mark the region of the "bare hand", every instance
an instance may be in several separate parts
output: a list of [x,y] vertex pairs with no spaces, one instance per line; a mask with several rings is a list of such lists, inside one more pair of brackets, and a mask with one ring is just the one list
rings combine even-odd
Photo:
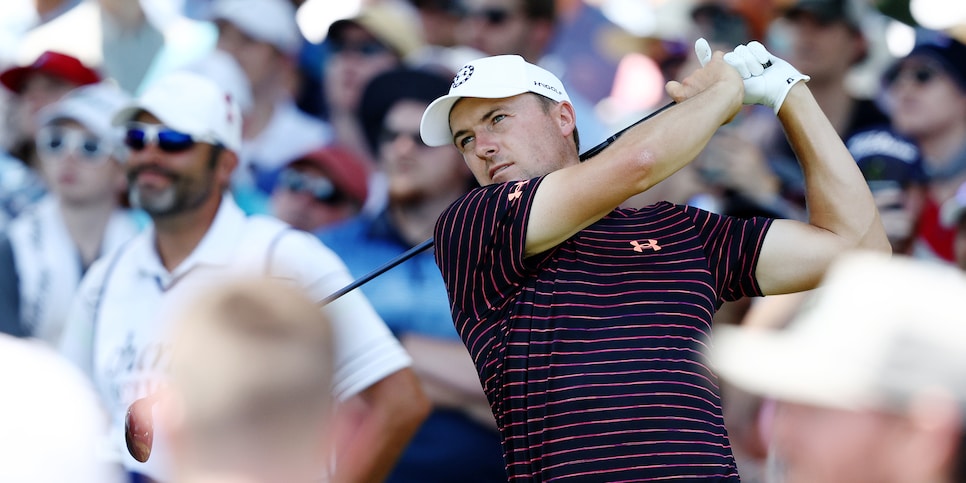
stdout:
[[695,43],[695,52],[702,67],[698,69],[680,82],[676,81],[669,81],[665,87],[667,93],[675,101],[679,103],[691,98],[717,85],[730,85],[736,100],[736,114],[744,95],[742,80],[736,69],[724,62],[724,53],[717,51],[712,54],[709,46],[706,40],[702,38]]

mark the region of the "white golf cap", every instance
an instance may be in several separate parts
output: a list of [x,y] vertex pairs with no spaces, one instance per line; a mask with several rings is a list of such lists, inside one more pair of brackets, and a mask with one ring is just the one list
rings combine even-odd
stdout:
[[159,79],[147,87],[143,94],[133,103],[116,113],[112,122],[117,127],[133,120],[140,112],[146,112],[156,117],[166,126],[177,131],[191,135],[201,142],[219,143],[238,154],[241,147],[241,114],[237,103],[232,96],[206,77],[185,71],[177,71]]
[[290,0],[217,0],[212,7],[211,19],[216,21],[221,20],[232,24],[251,38],[272,45],[285,54],[291,56],[297,55],[301,46],[302,40],[296,20],[296,11]]
[[528,92],[532,92],[546,97],[558,102],[563,101],[571,101],[561,81],[549,71],[525,61],[520,55],[501,55],[478,59],[463,66],[455,76],[449,93],[433,101],[425,111],[421,120],[420,131],[423,141],[430,146],[444,146],[453,142],[449,121],[450,112],[454,104],[463,97],[479,98],[507,98]]
[[943,264],[904,257],[862,253],[847,255],[832,266],[820,288],[805,301],[787,328],[779,330],[720,327],[716,329],[712,360],[723,379],[752,392],[786,401],[847,410],[877,410],[902,413],[917,396],[937,390],[947,394],[966,410],[966,276],[956,268]]
[[115,85],[105,82],[83,86],[73,89],[58,101],[42,109],[38,115],[38,125],[42,126],[63,120],[74,120],[99,137],[120,143],[121,135],[121,130],[111,124],[112,115],[131,101],[130,97],[125,92]]

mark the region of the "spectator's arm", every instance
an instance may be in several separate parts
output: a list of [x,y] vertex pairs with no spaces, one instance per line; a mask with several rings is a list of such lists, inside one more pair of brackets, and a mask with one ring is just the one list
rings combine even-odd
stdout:
[[390,472],[403,451],[430,411],[430,403],[420,389],[418,380],[412,369],[406,368],[389,375],[341,404],[339,420],[350,426],[336,431],[340,438],[337,442],[338,450],[334,483],[382,482]]
[[472,360],[464,345],[460,342],[409,334],[402,337],[403,346],[410,354],[413,360],[413,368],[418,375],[424,391],[434,405],[461,411],[478,422],[496,430],[494,418],[484,393]]

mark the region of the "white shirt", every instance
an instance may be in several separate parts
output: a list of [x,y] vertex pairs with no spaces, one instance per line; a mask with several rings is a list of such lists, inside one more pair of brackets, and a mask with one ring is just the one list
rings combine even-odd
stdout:
[[[56,347],[59,342],[70,304],[82,277],[82,258],[66,227],[55,196],[49,195],[44,198],[30,211],[14,219],[8,230],[19,282],[21,321],[30,334]],[[104,232],[99,257],[110,253],[138,233],[138,225],[132,212],[118,209],[110,218]]]
[[[294,281],[319,300],[350,283],[352,279],[343,262],[314,236],[294,229],[275,219],[258,215],[247,217],[229,195],[225,195],[212,225],[194,251],[171,273],[164,268],[154,247],[155,234],[152,227],[144,231],[114,257],[105,257],[89,270],[79,289],[61,345],[62,352],[91,376],[111,416],[112,426],[109,444],[116,447],[118,456],[127,468],[163,480],[166,473],[164,460],[156,443],[150,460],[144,464],[137,462],[126,451],[124,440],[124,418],[129,405],[137,399],[154,393],[168,369],[171,348],[166,338],[172,315],[182,300],[241,271],[262,273]],[[333,323],[335,370],[334,391],[337,398],[346,399],[393,373],[411,365],[411,359],[359,291],[354,291],[324,307]]]

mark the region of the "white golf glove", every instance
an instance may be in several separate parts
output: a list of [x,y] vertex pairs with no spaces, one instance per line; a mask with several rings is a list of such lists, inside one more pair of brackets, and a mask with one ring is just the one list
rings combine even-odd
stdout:
[[744,88],[745,94],[743,103],[747,105],[758,104],[772,107],[776,115],[790,90],[798,81],[809,81],[810,77],[801,73],[787,62],[769,53],[762,44],[756,41],[752,41],[746,45],[740,45],[731,52],[724,54],[724,61],[736,68],[744,80]]

